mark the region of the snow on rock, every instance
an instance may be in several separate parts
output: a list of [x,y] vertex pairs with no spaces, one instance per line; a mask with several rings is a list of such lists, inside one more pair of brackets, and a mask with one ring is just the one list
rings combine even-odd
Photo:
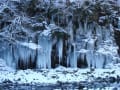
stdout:
[[41,33],[46,36],[47,36],[51,34],[51,30],[47,29],[49,30],[45,30]]
[[21,43],[23,42],[19,43],[24,46],[34,50],[39,49],[41,49],[41,46],[31,42],[29,43],[25,42]]

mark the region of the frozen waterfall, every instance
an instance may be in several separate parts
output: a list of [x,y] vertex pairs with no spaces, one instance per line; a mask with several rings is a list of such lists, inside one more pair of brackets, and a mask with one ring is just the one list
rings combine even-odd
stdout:
[[[93,33],[92,28],[88,27],[85,28],[88,28],[88,31],[84,30],[83,31],[81,27],[77,30],[80,32],[76,34],[76,40],[77,41],[73,42],[73,38],[72,31],[70,31],[70,36],[69,38],[65,38],[64,34],[66,33],[64,32],[58,32],[58,30],[53,30],[49,28],[47,28],[51,30],[45,30],[42,32],[38,33],[38,38],[37,36],[38,43],[31,42],[25,41],[27,42],[21,42],[17,41],[16,43],[12,44],[7,44],[7,40],[6,42],[1,42],[4,43],[0,46],[3,46],[1,49],[0,54],[0,58],[2,58],[5,60],[6,60],[7,65],[12,67],[14,68],[21,69],[34,68],[38,69],[45,68],[51,68],[56,67],[59,65],[63,65],[63,66],[76,68],[77,67],[85,67],[92,68],[90,67],[97,68],[105,68],[105,65],[113,61],[114,57],[114,54],[117,55],[117,49],[113,50],[115,51],[112,50],[113,46],[111,46],[111,44],[110,37],[112,40],[110,29],[101,28],[98,26],[97,25],[96,31],[96,35]],[[86,34],[86,36],[81,35],[81,32]],[[105,45],[104,44],[104,43],[108,43],[109,47]],[[53,35],[59,34],[59,37]],[[67,29],[72,30],[72,27]],[[49,26],[53,28],[55,26]],[[82,32],[79,31],[81,29]],[[6,46],[5,48],[4,45]],[[54,49],[53,47],[54,45]]]
[[[109,10],[104,10],[105,7],[101,8],[101,12],[97,12],[98,7],[96,7],[98,1],[93,4],[89,4],[91,8],[85,8],[89,6],[83,7],[84,3],[78,5],[78,3],[74,3],[74,0],[68,3],[62,2],[64,3],[58,2],[48,2],[48,4],[46,0],[41,1],[37,0],[34,3],[29,0],[7,0],[7,4],[2,0],[0,7],[0,16],[1,20],[0,25],[0,58],[5,60],[7,65],[16,69],[42,69],[42,68],[46,69],[55,68],[59,66],[62,66],[74,68],[105,68],[107,64],[115,61],[116,57],[119,57],[120,50],[117,46],[117,44],[120,48],[120,44],[119,40],[120,34],[119,30],[114,30],[111,23],[112,19],[110,21],[105,18],[110,19],[110,17],[102,14],[107,14]],[[118,23],[118,29],[120,26],[120,18],[117,18],[118,21],[114,23]],[[95,17],[94,15],[99,15]]]

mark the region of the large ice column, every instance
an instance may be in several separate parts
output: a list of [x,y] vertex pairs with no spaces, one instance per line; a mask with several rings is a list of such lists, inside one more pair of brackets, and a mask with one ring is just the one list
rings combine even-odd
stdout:
[[76,68],[77,66],[77,56],[76,45],[77,44],[73,43],[69,45],[69,49],[67,51],[67,66],[70,67]]
[[7,47],[5,51],[2,52],[4,52],[3,55],[3,59],[6,60],[6,64],[11,67],[15,68],[15,64],[13,54],[13,46],[12,45],[8,45],[8,47],[6,44]]
[[51,68],[51,56],[52,46],[52,42],[50,38],[50,36],[49,38],[46,34],[45,36],[43,33],[39,35],[38,41],[38,45],[42,46],[41,47],[41,50],[38,50],[37,64],[37,68]]
[[4,61],[5,59],[6,64],[11,67],[15,68],[15,64],[13,56],[13,48],[14,48],[11,43],[5,40],[3,40],[5,39],[1,37],[2,39],[0,41],[0,59],[1,57]]
[[70,21],[66,29],[67,29],[68,33],[70,36],[69,40],[68,41],[69,45],[67,46],[69,47],[67,51],[67,66],[73,67],[77,67],[77,61],[76,48],[76,43],[74,41],[74,34],[73,27],[73,23]]
[[101,53],[95,53],[94,58],[96,60],[93,60],[94,64],[94,66],[92,63],[92,67],[100,68],[104,68],[106,64],[107,58],[105,57],[107,56]]
[[89,51],[91,52],[87,52],[86,57],[87,62],[89,69],[92,65],[91,64],[93,63],[91,63],[93,59],[94,61],[93,55],[93,51]]

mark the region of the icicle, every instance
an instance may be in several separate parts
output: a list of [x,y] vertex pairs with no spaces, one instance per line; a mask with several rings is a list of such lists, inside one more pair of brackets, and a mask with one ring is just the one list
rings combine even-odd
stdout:
[[71,46],[69,44],[67,52],[67,67],[69,67],[70,61],[71,56],[70,58],[71,55]]
[[96,63],[95,64],[96,68],[103,68],[105,63],[104,63],[106,59],[105,60],[105,55],[104,55],[100,53],[96,53],[95,57]]
[[73,25],[71,21],[68,26],[69,30],[68,28],[71,40],[72,43],[73,41],[73,28],[72,30]]
[[93,51],[88,51],[86,54],[86,58],[88,66],[89,69],[91,66],[91,61],[94,60],[93,55]]
[[68,32],[70,36],[70,39],[68,41],[70,45],[69,44],[69,48],[67,54],[68,54],[67,59],[67,65],[68,67],[70,63],[70,67],[77,67],[77,61],[76,48],[76,44],[74,43],[74,39],[73,26],[72,21],[70,21],[67,27]]
[[109,59],[112,57],[107,56],[109,55],[103,54],[98,52],[88,51],[86,54],[87,63],[89,68],[91,67],[98,68],[105,68],[103,67],[107,64],[105,63],[112,60]]
[[58,49],[58,53],[59,59],[59,65],[62,59],[63,49],[63,40],[61,38],[58,43],[58,47],[57,45]]
[[73,44],[73,52],[71,49],[70,60],[70,67],[77,67],[77,59],[76,50],[76,46],[77,45]]
[[54,15],[52,15],[51,20],[50,24],[51,22],[51,24],[55,24],[54,19]]
[[76,44],[74,42],[73,47],[74,47],[73,58],[73,63],[74,61],[73,66],[73,67],[77,67],[77,61],[76,48]]
[[87,27],[87,18],[84,23],[84,31],[87,32],[88,32]]
[[118,17],[118,27],[120,30],[120,17]]
[[1,57],[4,61],[5,60],[7,65],[13,68],[15,68],[15,64],[13,56],[13,48],[12,44],[8,44],[8,42],[4,41],[5,42],[1,42],[1,46],[0,55],[0,59]]
[[12,53],[13,55],[12,50],[12,46],[10,46],[8,47],[8,51],[6,51],[6,53],[4,57],[7,63],[7,65],[13,67],[13,64],[12,66],[13,62],[12,63],[13,59],[13,57]]

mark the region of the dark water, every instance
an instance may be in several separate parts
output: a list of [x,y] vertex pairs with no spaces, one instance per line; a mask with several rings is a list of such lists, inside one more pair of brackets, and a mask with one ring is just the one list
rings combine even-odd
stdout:
[[17,85],[7,84],[1,84],[0,86],[0,90],[120,90],[120,84],[116,83],[111,84],[107,83],[101,83],[103,84],[99,83],[100,84],[96,83],[97,84],[93,83],[95,84],[89,84],[91,85],[85,84],[87,85],[75,84],[68,84],[54,85],[45,86],[37,85],[19,85],[15,84]]

